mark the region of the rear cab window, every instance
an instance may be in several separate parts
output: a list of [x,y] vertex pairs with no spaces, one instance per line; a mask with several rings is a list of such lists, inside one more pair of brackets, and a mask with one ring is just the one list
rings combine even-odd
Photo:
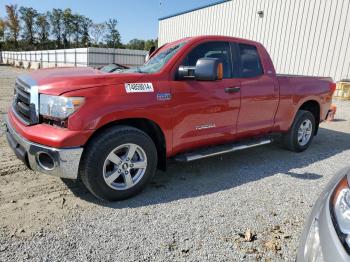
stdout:
[[255,77],[262,75],[263,75],[263,70],[262,65],[259,54],[257,50],[256,46],[247,44],[237,43],[239,55],[240,65],[240,74],[242,78],[246,78]]

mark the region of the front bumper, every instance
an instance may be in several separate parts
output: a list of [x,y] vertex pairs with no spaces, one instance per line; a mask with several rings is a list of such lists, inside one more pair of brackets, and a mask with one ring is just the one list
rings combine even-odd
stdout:
[[[46,146],[31,142],[27,140],[18,134],[6,118],[6,135],[8,143],[18,158],[24,162],[27,166],[33,170],[58,177],[64,178],[77,179],[80,160],[83,151],[83,147],[65,148],[55,148]],[[40,160],[39,155],[47,157],[52,161],[52,165],[47,166],[43,164],[44,162]]]

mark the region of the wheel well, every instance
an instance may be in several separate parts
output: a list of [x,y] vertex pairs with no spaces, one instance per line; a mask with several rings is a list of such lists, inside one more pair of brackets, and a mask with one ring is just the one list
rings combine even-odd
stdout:
[[157,149],[158,159],[158,168],[165,171],[166,169],[166,144],[165,137],[160,127],[154,122],[148,119],[140,118],[133,118],[131,119],[125,119],[112,122],[105,125],[96,130],[87,143],[97,135],[105,130],[114,126],[121,125],[125,125],[134,127],[141,130],[151,137]]
[[302,106],[298,109],[301,110],[305,110],[311,112],[314,116],[316,122],[315,135],[317,134],[320,121],[320,106],[318,102],[314,100],[310,100],[302,104]]

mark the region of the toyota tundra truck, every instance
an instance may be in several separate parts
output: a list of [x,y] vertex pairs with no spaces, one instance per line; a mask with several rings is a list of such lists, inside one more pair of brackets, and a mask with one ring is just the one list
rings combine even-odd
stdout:
[[162,46],[151,54],[148,61],[142,66],[110,72],[91,68],[63,68],[38,70],[16,78],[14,99],[7,116],[7,140],[17,157],[33,170],[67,179],[80,179],[89,191],[98,198],[110,201],[120,200],[133,196],[142,190],[158,169],[165,170],[168,159],[186,162],[271,143],[276,136],[288,150],[299,152],[306,150],[317,133],[320,122],[326,119],[330,107],[335,86],[331,78],[303,76],[277,75],[270,57],[263,45],[253,41],[223,36],[201,36],[185,38]]

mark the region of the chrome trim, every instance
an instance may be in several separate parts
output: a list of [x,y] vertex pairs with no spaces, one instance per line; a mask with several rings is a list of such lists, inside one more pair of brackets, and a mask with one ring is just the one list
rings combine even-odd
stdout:
[[263,139],[265,140],[260,140],[254,143],[247,144],[225,145],[196,151],[189,153],[182,154],[175,157],[175,160],[182,162],[188,162],[196,160],[228,153],[237,151],[250,148],[264,145],[272,143],[273,139]]
[[[36,85],[32,85],[30,91],[31,96],[30,99],[30,105],[34,104],[35,108],[35,115],[36,119],[30,119],[34,122],[32,123],[39,123],[39,95],[38,86]],[[31,110],[31,107],[30,108]]]
[[[14,129],[6,117],[5,122],[7,126],[7,135],[11,135],[14,140],[26,151],[29,165],[32,170],[62,178],[77,179],[80,160],[84,148],[79,147],[69,148],[55,148],[31,142],[27,140],[18,134]],[[49,154],[54,160],[55,168],[52,170],[47,170],[43,168],[38,164],[37,159],[37,153],[44,152]]]
[[200,130],[214,128],[216,127],[215,123],[209,123],[207,124],[199,125],[195,127],[196,130]]
[[[18,77],[17,77],[16,81],[26,92],[30,93],[30,109],[29,107],[30,113],[30,119],[29,123],[19,116],[14,107],[13,106],[13,110],[15,113],[17,118],[19,118],[25,125],[35,124],[39,123],[39,88],[36,81],[30,76],[28,75],[22,75]],[[33,108],[34,110],[34,114],[32,114]],[[30,88],[27,87],[29,86]]]
[[[53,167],[51,168],[46,167],[40,160],[40,154],[47,154],[46,152],[40,151],[36,153],[36,157],[37,163],[40,167],[47,171],[50,171],[55,169],[56,167],[56,162],[53,158]],[[50,157],[52,156],[48,154]]]
[[247,145],[241,145],[236,147],[234,146],[231,148],[227,150],[217,152],[206,155],[196,155],[188,156],[187,158],[188,160],[186,161],[193,161],[199,159],[210,157],[232,152],[236,151],[250,148],[263,145],[269,144],[273,141],[270,139],[266,140],[263,140],[258,142],[258,143]]
[[37,84],[37,83],[31,76],[27,75],[22,75],[18,76],[19,81],[20,80],[26,84],[28,84],[30,86],[36,86]]
[[12,104],[12,111],[19,120],[26,125],[30,125],[30,123],[24,119],[18,114],[16,108],[15,110],[15,106],[13,102]]

